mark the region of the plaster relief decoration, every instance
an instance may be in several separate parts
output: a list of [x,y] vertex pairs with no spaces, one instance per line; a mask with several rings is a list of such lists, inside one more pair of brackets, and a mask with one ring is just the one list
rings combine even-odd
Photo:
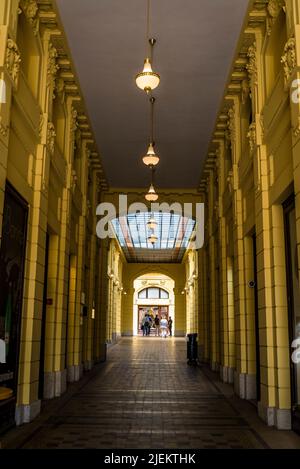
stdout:
[[7,42],[6,54],[5,61],[5,66],[10,77],[12,81],[13,85],[15,89],[18,87],[18,83],[20,67],[21,57],[19,50],[16,44],[13,40],[9,38]]
[[216,219],[220,218],[219,217],[219,203],[220,202],[216,201],[214,206],[214,210]]
[[227,180],[227,184],[229,192],[231,195],[233,192],[233,172],[231,169],[228,173]]
[[252,153],[254,150],[256,146],[256,123],[254,122],[249,126],[249,130],[247,136],[249,140],[250,152]]
[[282,9],[285,11],[285,0],[270,0],[267,7],[267,10],[272,22],[275,22],[280,13]]
[[235,141],[236,137],[235,118],[235,114],[233,109],[230,109],[228,113],[228,129],[232,146],[234,146]]
[[248,51],[247,55],[248,59],[248,63],[246,66],[247,71],[249,76],[249,81],[251,93],[250,96],[253,97],[254,91],[257,84],[258,79],[257,74],[257,61],[256,57],[257,49],[255,41],[249,48]]
[[285,87],[286,92],[289,88],[289,85],[291,77],[296,66],[296,45],[295,38],[290,38],[287,42],[284,49],[284,54],[281,59],[281,63],[283,64],[284,73]]
[[75,170],[72,170],[72,181],[71,186],[73,193],[75,192],[77,185],[78,178]]
[[246,79],[244,79],[241,84],[241,90],[242,100],[241,98],[242,104],[246,104],[247,101],[250,94],[250,90],[249,81]]
[[49,48],[48,62],[47,73],[47,85],[49,88],[52,87],[54,88],[55,84],[55,80],[59,67],[57,64],[57,59],[58,55],[57,51],[54,46],[50,43]]
[[53,124],[54,123],[49,122],[48,124],[47,133],[47,146],[48,150],[52,156],[54,154],[55,146],[55,139],[56,135],[55,128]]
[[54,88],[53,99],[56,97],[55,92],[60,99],[62,103],[64,102],[65,94],[65,84],[64,80],[60,77],[59,76],[56,80]]
[[2,122],[2,116],[0,116],[0,135],[5,138],[7,137],[8,133],[8,128],[9,130],[8,126],[4,125]]
[[20,6],[19,13],[24,13],[28,21],[31,25],[33,29],[35,35],[37,35],[39,27],[39,21],[37,16],[38,10],[38,8],[36,0],[21,0],[20,2]]

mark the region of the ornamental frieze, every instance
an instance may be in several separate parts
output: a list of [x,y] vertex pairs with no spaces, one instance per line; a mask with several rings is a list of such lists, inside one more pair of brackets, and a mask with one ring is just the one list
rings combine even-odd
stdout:
[[20,3],[19,14],[23,12],[31,26],[32,26],[34,34],[37,35],[39,27],[39,22],[37,14],[38,14],[38,6],[36,0],[20,0]]
[[254,150],[256,146],[256,123],[254,122],[249,126],[249,130],[247,136],[249,140],[250,152],[252,153]]
[[47,86],[49,87],[53,86],[54,88],[56,75],[59,69],[59,67],[57,64],[57,59],[58,55],[57,50],[52,46],[54,45],[50,44],[49,49],[48,63],[47,72]]
[[248,59],[248,63],[246,66],[247,71],[248,71],[251,94],[253,94],[254,88],[256,84],[257,86],[257,61],[256,57],[257,49],[255,41],[249,48],[248,51],[247,55]]
[[20,68],[21,56],[17,45],[13,40],[9,38],[7,42],[5,62],[5,66],[15,88],[17,88],[18,84],[19,74]]
[[279,15],[281,10],[285,7],[285,0],[270,0],[267,7],[268,14],[275,20],[276,20]]
[[285,87],[288,87],[291,76],[295,68],[297,63],[296,60],[296,45],[295,38],[290,38],[287,42],[284,49],[284,53],[281,59],[281,62],[283,66],[284,71]]
[[55,139],[56,135],[55,128],[53,124],[54,123],[49,122],[48,124],[47,133],[47,146],[50,153],[52,155],[54,154],[55,146]]

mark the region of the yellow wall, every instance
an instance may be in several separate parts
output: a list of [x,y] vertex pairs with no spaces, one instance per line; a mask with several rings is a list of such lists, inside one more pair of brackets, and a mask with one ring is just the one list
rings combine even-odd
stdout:
[[[258,401],[259,415],[270,425],[283,429],[291,428],[291,394],[290,371],[292,351],[290,345],[294,338],[289,336],[283,204],[291,194],[295,196],[298,240],[298,257],[300,253],[300,210],[299,105],[292,102],[290,93],[293,80],[299,77],[300,1],[271,0],[261,3],[261,8],[257,9],[257,2],[251,2],[245,30],[243,30],[221,106],[200,185],[200,190],[205,198],[207,215],[205,251],[199,255],[200,286],[208,285],[208,289],[200,288],[200,309],[201,322],[209,325],[203,338],[205,357],[225,382],[233,382],[236,393],[243,398],[256,399],[257,370],[256,365],[256,344],[259,344],[260,372],[260,395]],[[254,275],[253,237],[255,233],[257,244],[257,277],[259,334],[255,330],[255,303],[254,290],[248,286]]]
[[[5,80],[7,91],[7,102],[0,105],[0,234],[2,230],[2,218],[4,203],[5,185],[8,181],[28,204],[29,210],[22,312],[16,418],[18,423],[29,421],[39,413],[41,397],[52,398],[65,392],[67,380],[78,380],[82,373],[83,368],[90,369],[93,362],[103,355],[99,329],[100,299],[95,285],[98,274],[97,254],[100,244],[95,234],[96,210],[101,191],[107,186],[75,74],[71,58],[68,53],[63,33],[50,2],[46,14],[41,3],[34,0],[0,0],[0,78]],[[47,298],[51,299],[46,309],[44,380],[44,396],[38,394],[39,380],[45,268],[48,274]],[[46,232],[49,236],[49,263],[45,266],[46,242]],[[84,303],[87,307],[87,316],[82,316]],[[93,308],[98,316],[95,320],[91,317]]]

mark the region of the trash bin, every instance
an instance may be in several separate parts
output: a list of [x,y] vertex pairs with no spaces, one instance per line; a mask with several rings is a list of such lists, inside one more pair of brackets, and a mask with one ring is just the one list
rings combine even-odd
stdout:
[[197,338],[198,334],[196,333],[192,333],[194,334],[188,334],[187,336],[188,340],[187,343],[187,354],[188,364],[197,364],[198,358],[198,345]]

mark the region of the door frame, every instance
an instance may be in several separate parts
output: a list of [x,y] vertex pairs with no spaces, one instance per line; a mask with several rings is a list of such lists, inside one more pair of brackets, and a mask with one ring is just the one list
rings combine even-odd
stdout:
[[11,184],[6,180],[5,188],[5,192],[3,216],[4,218],[4,214],[6,199],[8,195],[21,207],[24,212],[24,229],[23,233],[24,237],[24,241],[21,254],[20,274],[20,281],[18,302],[18,306],[14,312],[17,316],[15,325],[16,329],[16,338],[13,377],[12,382],[13,395],[10,399],[0,402],[0,434],[15,425],[15,411],[17,399],[17,395],[19,371],[20,345],[21,339],[21,334],[22,318],[24,298],[24,278],[26,259],[28,228],[29,206],[27,202]]
[[[286,284],[288,308],[288,325],[290,344],[292,343],[295,338],[294,321],[294,297],[291,264],[292,266],[292,256],[291,247],[290,230],[289,215],[295,208],[295,195],[293,194],[283,203],[284,225],[286,272]],[[295,364],[293,363],[291,357],[290,362],[291,397],[291,408],[292,428],[298,433],[300,433],[300,410],[298,406],[297,391],[297,385],[295,377]],[[292,355],[292,351],[290,351],[290,356]]]
[[46,236],[45,257],[44,280],[43,302],[42,315],[41,328],[40,351],[40,356],[39,379],[39,399],[43,399],[44,395],[44,373],[45,365],[44,367],[45,355],[45,351],[46,329],[47,307],[47,298],[48,276],[49,249],[50,247],[50,235],[47,231]]
[[257,245],[256,232],[252,236],[253,259],[254,289],[254,307],[255,329],[255,338],[256,360],[256,400],[258,403],[261,399],[261,381],[260,358],[260,346],[259,323],[259,311],[258,290],[258,286],[257,263]]

